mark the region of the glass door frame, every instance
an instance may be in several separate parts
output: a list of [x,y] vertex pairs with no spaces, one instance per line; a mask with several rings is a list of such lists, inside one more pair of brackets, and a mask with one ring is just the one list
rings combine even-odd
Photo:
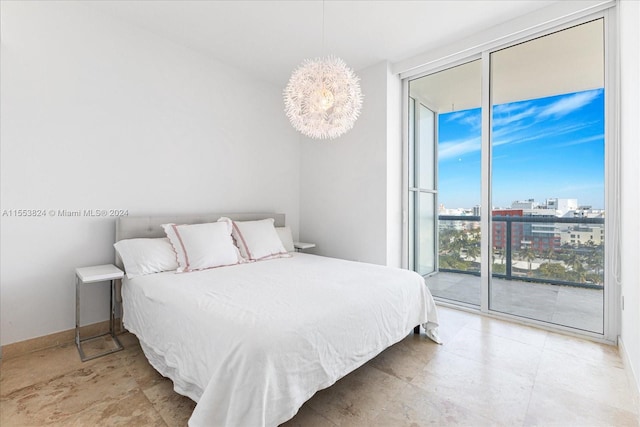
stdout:
[[[438,155],[437,147],[438,133],[438,114],[433,106],[426,100],[409,96],[413,101],[413,111],[409,111],[409,124],[413,124],[413,130],[409,128],[409,132],[414,132],[408,136],[413,144],[409,144],[408,158],[408,164],[412,163],[408,169],[408,179],[410,183],[413,178],[413,186],[408,185],[409,198],[413,198],[413,203],[409,202],[409,215],[410,221],[416,218],[416,214],[420,209],[420,193],[433,194],[433,204],[432,208],[434,215],[434,231],[433,229],[434,240],[432,249],[433,255],[433,271],[427,273],[426,276],[436,274],[439,269],[437,251],[438,234],[437,219],[438,193],[438,179],[437,160],[433,168],[433,188],[428,188],[422,185],[419,178],[421,176],[420,169],[421,133],[422,131],[420,123],[421,118],[420,107],[422,106],[428,110],[433,114],[433,133],[432,137],[433,151],[432,156],[435,161]],[[409,260],[409,268],[414,270],[421,254],[420,247],[418,240],[418,229],[414,226],[412,232],[409,236],[409,246],[408,250]],[[411,104],[409,100],[407,108],[411,109]],[[411,145],[413,145],[413,150],[411,150]]]
[[[481,205],[491,207],[491,119],[493,111],[490,93],[490,57],[491,53],[540,37],[598,19],[603,18],[604,32],[605,66],[605,212],[619,212],[621,201],[614,199],[615,186],[619,184],[619,172],[614,166],[619,153],[619,139],[616,131],[618,96],[619,89],[617,83],[618,59],[616,53],[616,9],[614,5],[605,5],[602,10],[579,13],[575,16],[566,16],[554,22],[536,26],[475,48],[464,51],[459,55],[449,55],[450,60],[433,61],[431,65],[417,68],[401,74],[403,95],[403,176],[403,267],[409,268],[409,234],[412,230],[408,213],[409,181],[408,176],[409,138],[409,81],[482,58],[482,94],[481,115],[482,119],[481,160]],[[620,331],[620,287],[616,278],[614,251],[617,240],[612,222],[619,221],[619,215],[609,215],[605,225],[605,279],[603,316],[604,334],[595,333],[494,311],[489,308],[489,289],[491,278],[491,209],[483,208],[481,212],[481,301],[479,313],[493,317],[508,319],[550,330],[582,336],[598,341],[615,344]],[[436,298],[440,304],[468,310],[479,311],[462,304],[457,304]]]

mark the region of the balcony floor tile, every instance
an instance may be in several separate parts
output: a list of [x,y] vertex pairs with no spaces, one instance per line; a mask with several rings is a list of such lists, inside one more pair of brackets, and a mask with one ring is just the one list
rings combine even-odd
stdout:
[[[603,333],[603,290],[592,289],[492,278],[490,293],[490,308],[495,311],[598,333]],[[426,281],[434,297],[480,306],[480,277],[467,274],[440,272],[435,275],[428,277]]]

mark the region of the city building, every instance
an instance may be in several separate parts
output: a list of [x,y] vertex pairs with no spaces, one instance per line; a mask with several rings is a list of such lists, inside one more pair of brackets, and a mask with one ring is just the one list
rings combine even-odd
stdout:
[[595,225],[593,226],[576,226],[563,230],[559,234],[559,241],[560,245],[569,245],[573,246],[582,245],[600,245],[604,243],[604,227],[600,225]]

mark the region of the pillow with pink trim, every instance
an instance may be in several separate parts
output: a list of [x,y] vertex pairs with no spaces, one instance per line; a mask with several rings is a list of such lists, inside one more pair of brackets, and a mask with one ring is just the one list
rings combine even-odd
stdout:
[[[239,250],[241,255],[245,260],[252,261],[256,261],[276,258],[291,257],[285,248],[275,228],[273,218],[251,221],[232,221],[233,226],[232,235]],[[220,218],[224,219],[228,220],[228,218]]]
[[231,219],[214,223],[179,225],[171,223],[162,225],[165,232],[177,255],[178,267],[177,272],[187,272],[237,264],[242,261],[238,249],[234,244],[231,234],[232,228]]

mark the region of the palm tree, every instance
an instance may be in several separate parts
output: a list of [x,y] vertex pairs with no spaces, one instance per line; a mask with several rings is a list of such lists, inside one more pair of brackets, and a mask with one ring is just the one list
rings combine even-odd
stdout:
[[520,251],[520,257],[524,260],[528,262],[528,268],[529,272],[528,275],[531,276],[532,262],[536,258],[537,254],[535,250],[528,246],[526,247]]
[[466,245],[467,259],[469,259],[470,258],[472,263],[475,263],[477,256],[478,258],[481,254],[481,249],[479,244],[480,243],[474,240],[476,239],[473,239],[469,241],[467,247]]
[[604,269],[604,263],[603,244],[595,245],[591,240],[586,244],[590,251],[586,257],[585,261],[589,270],[593,272],[592,276],[590,280],[594,281],[593,279],[597,278],[598,279],[594,282],[599,284],[603,283],[603,278],[602,274]]
[[454,238],[450,245],[450,250],[456,257],[461,258],[460,251],[465,248],[466,244],[465,245],[466,239],[466,235],[464,232],[460,232],[454,236]]
[[480,244],[478,232],[474,232],[467,236],[466,247],[467,257],[475,260],[480,254]]
[[575,274],[577,280],[582,283],[586,281],[586,271],[583,264],[584,260],[583,261],[583,256],[576,252],[577,251],[573,251],[568,255],[567,260],[568,265]]

